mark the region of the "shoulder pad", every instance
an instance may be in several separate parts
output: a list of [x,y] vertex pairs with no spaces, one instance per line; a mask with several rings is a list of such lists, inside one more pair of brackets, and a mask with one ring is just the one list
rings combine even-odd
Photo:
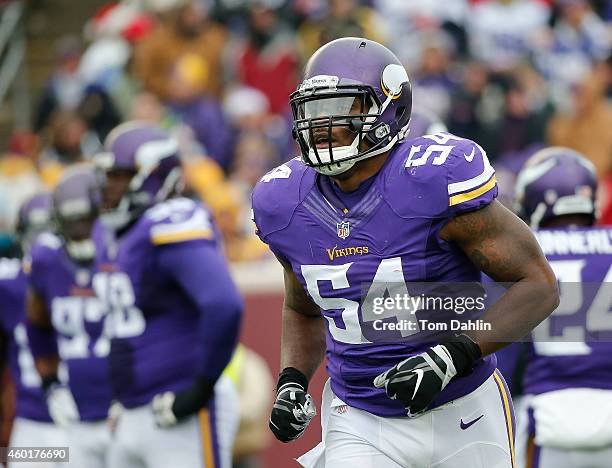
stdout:
[[275,168],[262,177],[254,189],[252,196],[253,218],[256,225],[258,234],[262,239],[270,233],[283,229],[290,223],[293,214],[314,183],[316,172],[303,164],[299,158],[295,158]]
[[407,214],[436,217],[453,216],[461,212],[477,209],[491,202],[497,194],[495,172],[489,162],[485,152],[479,145],[470,140],[458,137],[449,133],[442,132],[404,141],[399,147],[392,163],[395,167],[390,168],[387,172],[385,192],[392,205],[401,207],[402,214]]
[[10,280],[15,279],[19,276],[21,269],[21,260],[14,258],[0,258],[0,280]]
[[43,265],[51,265],[55,263],[58,253],[62,246],[62,240],[56,235],[49,232],[44,232],[37,237],[23,263],[25,272],[30,275],[33,265],[38,270],[39,267],[43,267]]
[[464,139],[451,154],[448,161],[448,181],[447,190],[449,198],[449,206],[454,213],[468,211],[480,208],[492,202],[497,195],[497,183],[494,170],[489,161],[485,151],[481,146],[470,140]]
[[39,234],[35,241],[33,247],[37,246],[48,249],[52,250],[56,250],[60,249],[62,245],[62,241],[56,234],[49,232],[46,232]]
[[200,239],[209,240],[214,239],[215,234],[210,214],[202,204],[187,198],[175,198],[156,205],[145,212],[144,216],[147,223],[151,242],[155,245],[159,245],[182,242]]

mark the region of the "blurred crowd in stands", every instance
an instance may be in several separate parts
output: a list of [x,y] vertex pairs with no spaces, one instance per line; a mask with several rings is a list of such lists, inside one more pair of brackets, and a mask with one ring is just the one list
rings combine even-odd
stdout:
[[42,185],[53,186],[65,166],[87,159],[100,150],[107,133],[116,125],[126,119],[155,120],[177,137],[183,150],[187,189],[204,199],[216,215],[231,261],[248,261],[270,255],[254,235],[250,219],[250,193],[255,183],[270,169],[297,154],[292,138],[288,95],[295,90],[303,64],[320,45],[342,36],[364,36],[388,45],[404,63],[414,86],[414,109],[435,114],[452,133],[475,140],[485,148],[498,173],[501,201],[511,203],[515,175],[528,156],[544,145],[565,145],[582,152],[595,163],[601,182],[602,223],[612,223],[612,62],[611,58],[612,10],[611,1],[559,0],[126,0],[103,7],[84,25],[82,37],[63,37],[56,46],[55,68],[41,95],[35,97],[31,133],[18,132],[6,144],[0,167],[0,251],[8,247],[18,203]]

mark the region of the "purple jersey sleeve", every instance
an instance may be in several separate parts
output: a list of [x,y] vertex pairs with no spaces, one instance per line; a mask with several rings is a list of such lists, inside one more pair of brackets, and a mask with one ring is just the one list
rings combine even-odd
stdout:
[[26,324],[26,329],[32,355],[36,358],[51,356],[57,356],[58,354],[56,333],[52,327],[43,327],[37,326],[28,321]]
[[179,198],[157,206],[149,211],[146,215],[150,223],[149,232],[151,243],[155,246],[185,242],[193,240],[216,241],[218,234],[208,211],[201,205],[187,198]]
[[297,157],[269,171],[261,178],[252,193],[252,219],[255,225],[257,234],[262,241],[267,244],[275,255],[284,262],[289,263],[284,253],[270,239],[270,234],[282,230],[288,226],[299,204],[312,185],[315,175],[314,171],[308,169]]
[[299,159],[293,159],[275,168],[262,177],[254,189],[252,195],[253,219],[257,227],[258,234],[264,242],[270,233],[283,229],[289,224],[298,204],[303,197],[302,185],[309,189],[309,183],[314,177],[314,171],[310,171]]
[[498,190],[494,171],[484,150],[477,144],[470,140],[460,139],[453,148],[447,162],[447,189],[449,213],[451,217],[461,213],[477,210],[491,203],[497,196]]
[[[24,268],[27,275],[29,294],[33,292],[38,295],[46,302],[48,294],[46,287],[46,282],[45,278],[48,274],[51,259],[52,251],[59,248],[59,240],[54,236],[50,234],[43,234],[37,240],[32,247],[29,258],[24,261]],[[53,327],[42,327],[34,324],[27,320],[26,323],[26,328],[32,354],[35,357],[54,356],[58,354],[56,335]]]
[[28,276],[29,286],[33,288],[40,294],[44,294],[45,290],[46,276],[48,273],[49,269],[53,267],[54,257],[57,251],[62,248],[60,239],[55,235],[51,233],[44,233],[38,236],[31,249],[29,257],[24,260],[24,268]]
[[35,243],[32,248],[29,257],[24,261],[28,282],[28,286],[40,295],[44,295],[45,258],[46,248],[39,244]]
[[213,381],[217,379],[229,361],[237,342],[242,311],[242,301],[230,276],[226,260],[219,246],[217,230],[206,208],[190,199],[175,199],[170,203],[160,205],[146,215],[153,221],[150,228],[150,240],[156,248],[158,266],[161,273],[176,282],[185,294],[195,306],[200,316],[198,328],[201,343],[200,358],[197,368],[200,376]]
[[174,279],[195,305],[200,314],[199,329],[202,344],[200,362],[197,366],[202,377],[213,381],[217,379],[230,360],[238,339],[240,321],[243,307],[240,297],[230,276],[224,256],[213,242],[199,241],[190,241],[164,245],[158,249],[158,264],[161,272]]

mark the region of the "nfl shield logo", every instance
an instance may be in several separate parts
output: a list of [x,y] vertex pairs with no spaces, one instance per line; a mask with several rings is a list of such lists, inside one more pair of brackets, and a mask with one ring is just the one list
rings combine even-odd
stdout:
[[337,234],[341,239],[345,239],[349,236],[350,232],[350,226],[348,221],[342,221],[344,222],[337,223]]

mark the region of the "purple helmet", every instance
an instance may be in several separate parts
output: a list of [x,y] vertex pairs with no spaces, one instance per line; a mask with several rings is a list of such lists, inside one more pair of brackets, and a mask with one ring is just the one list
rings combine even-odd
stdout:
[[596,217],[595,199],[597,188],[597,179],[595,169],[592,163],[579,153],[571,149],[563,147],[549,147],[536,152],[526,163],[518,175],[515,194],[516,211],[531,227],[536,228],[552,218],[559,216],[580,214],[587,215],[594,221]]
[[89,262],[93,260],[95,252],[95,247],[91,235],[93,224],[99,213],[101,200],[100,189],[100,180],[94,167],[88,164],[80,164],[68,168],[64,173],[60,181],[53,192],[53,215],[58,235],[63,239],[64,247],[71,258],[78,262]]
[[[299,145],[304,163],[325,175],[336,175],[350,169],[357,161],[386,152],[405,136],[410,118],[412,105],[412,91],[407,72],[397,57],[388,49],[379,43],[363,38],[341,38],[322,46],[310,59],[306,65],[302,83],[290,98],[294,122],[293,135]],[[349,146],[332,147],[332,131],[333,127],[346,127],[356,135],[353,141]],[[319,133],[327,131],[326,148],[317,148],[315,130]],[[350,113],[356,103],[361,105],[359,113]],[[363,151],[361,143],[365,140],[369,147]]]
[[[129,183],[122,193],[109,195],[117,200],[105,207],[101,216],[102,221],[113,229],[121,229],[136,219],[148,208],[157,202],[162,201],[174,194],[181,179],[181,166],[177,141],[154,123],[142,121],[131,121],[122,124],[111,131],[105,142],[105,152],[96,156],[96,165],[105,171],[107,179],[119,173],[129,178]],[[109,193],[110,185],[107,180],[104,190],[105,203]]]
[[448,130],[445,124],[433,113],[425,109],[413,109],[410,120],[408,138],[412,139],[420,137],[424,135],[434,134],[440,132],[447,132]]
[[17,226],[16,227],[17,236],[23,252],[27,253],[38,234],[49,229],[51,225],[50,221],[51,217],[51,195],[45,191],[34,195],[26,200],[21,206],[18,212]]

